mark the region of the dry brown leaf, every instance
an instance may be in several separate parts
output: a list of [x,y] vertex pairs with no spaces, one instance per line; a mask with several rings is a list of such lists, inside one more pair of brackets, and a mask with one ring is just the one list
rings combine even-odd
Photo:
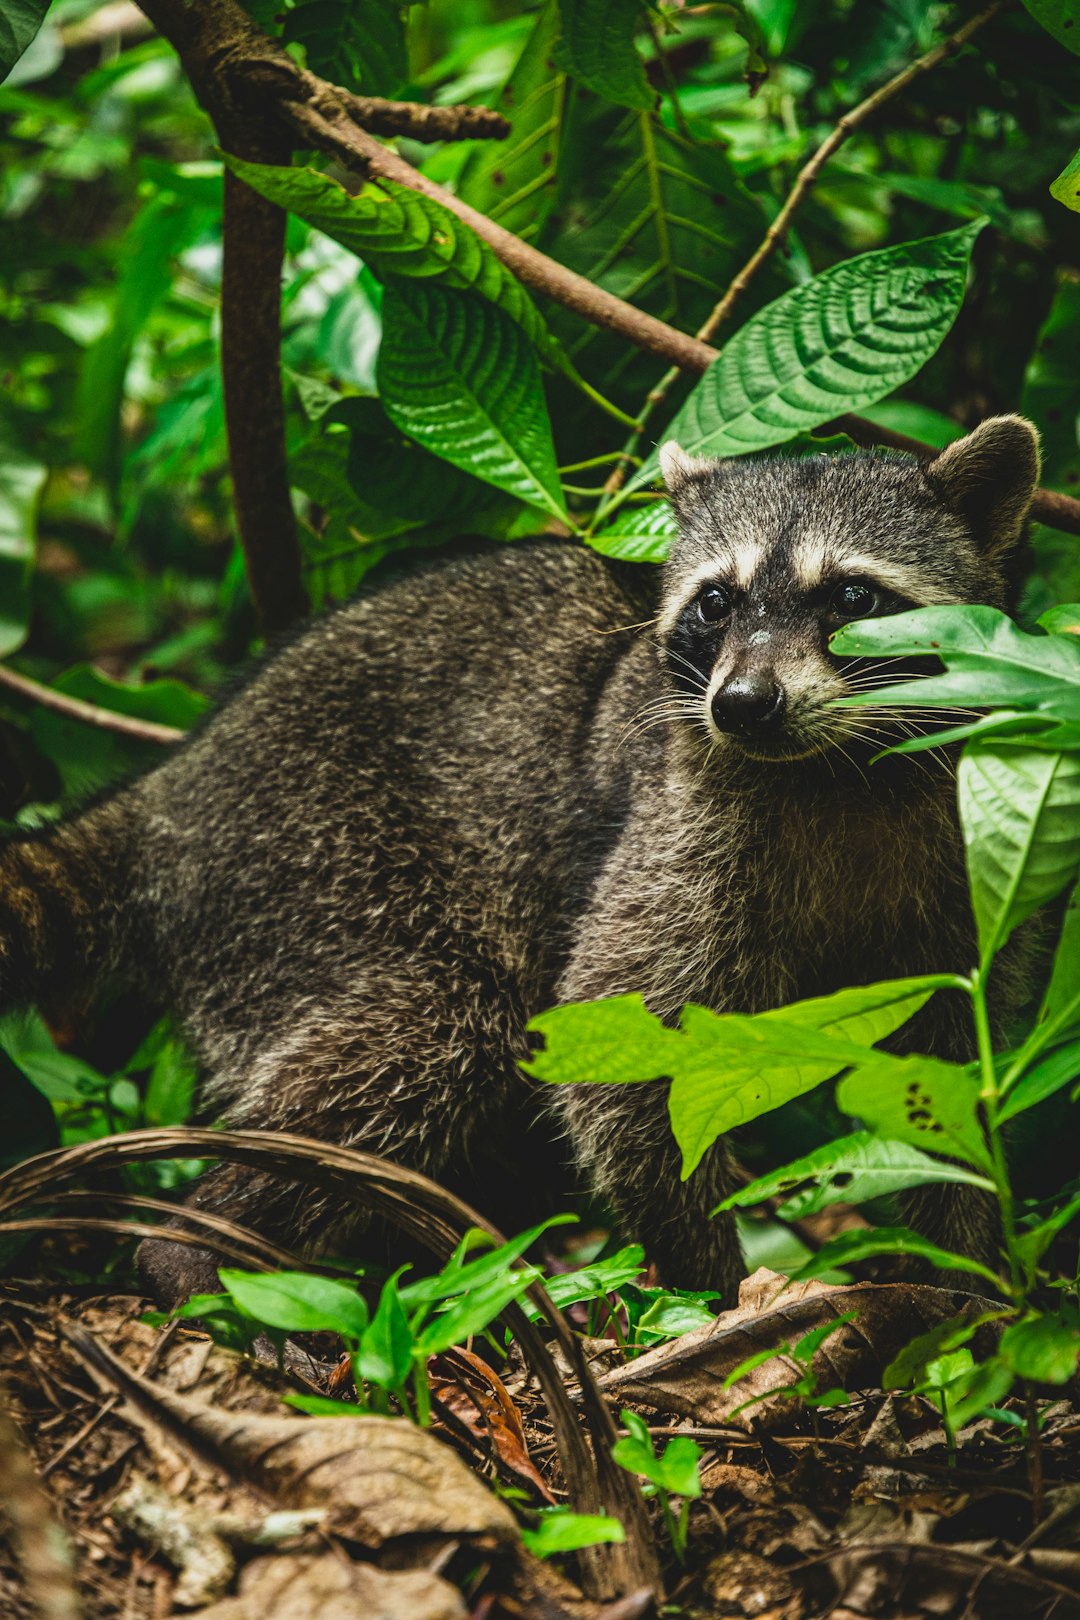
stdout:
[[156,1386],[132,1374],[104,1345],[80,1328],[66,1327],[63,1332],[70,1345],[106,1383],[118,1389],[143,1416],[168,1428],[201,1455],[288,1507],[332,1507],[336,1525],[372,1547],[399,1536],[429,1533],[491,1537],[499,1542],[515,1540],[519,1532],[512,1514],[447,1445],[405,1419],[369,1416],[320,1418],[274,1417],[228,1411]]
[[260,1557],[248,1565],[242,1574],[238,1595],[200,1611],[200,1620],[431,1620],[467,1620],[467,1608],[458,1590],[445,1580],[425,1571],[387,1571],[365,1563],[348,1564],[334,1554]]
[[859,1615],[898,1616],[914,1620],[921,1616],[965,1616],[977,1620],[1080,1620],[1080,1597],[1056,1581],[1008,1563],[937,1544],[884,1543],[850,1546],[807,1566],[802,1576],[811,1595],[829,1614],[842,1604]]
[[725,1389],[724,1381],[742,1362],[771,1347],[794,1343],[809,1331],[852,1311],[856,1318],[833,1333],[812,1359],[820,1390],[878,1387],[883,1369],[903,1346],[941,1321],[965,1311],[980,1313],[994,1308],[993,1303],[959,1291],[912,1284],[862,1284],[834,1286],[813,1282],[784,1288],[786,1279],[762,1268],[742,1284],[737,1308],[717,1317],[715,1324],[684,1335],[599,1378],[598,1385],[605,1394],[708,1425],[731,1423],[759,1427],[776,1421],[791,1404],[780,1399],[762,1401],[735,1417],[735,1410],[754,1397],[765,1396],[797,1380],[805,1369],[790,1357],[779,1353]]
[[509,1471],[530,1484],[551,1504],[555,1499],[529,1456],[520,1413],[498,1375],[479,1357],[464,1348],[455,1348],[433,1359],[429,1365],[432,1382],[432,1393],[477,1439],[485,1451],[490,1447]]

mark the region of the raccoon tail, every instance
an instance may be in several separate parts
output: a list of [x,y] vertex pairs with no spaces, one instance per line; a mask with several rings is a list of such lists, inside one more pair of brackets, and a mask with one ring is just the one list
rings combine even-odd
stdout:
[[54,1016],[77,1011],[90,1000],[97,985],[118,969],[126,941],[132,829],[120,801],[110,800],[39,832],[15,836],[0,847],[0,1014],[33,1005]]

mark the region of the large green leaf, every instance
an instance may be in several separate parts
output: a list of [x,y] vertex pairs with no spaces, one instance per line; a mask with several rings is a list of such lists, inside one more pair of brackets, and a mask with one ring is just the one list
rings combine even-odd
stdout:
[[967,853],[968,872],[983,964],[987,964],[1014,928],[1035,910],[1061,892],[1080,872],[1080,756],[972,741],[965,750],[958,769],[959,806]]
[[[971,248],[984,220],[955,231],[863,255],[840,264],[787,293],[750,319],[727,344],[680,409],[667,432],[690,454],[714,456],[736,455],[777,445],[844,412],[858,410],[881,399],[912,378],[941,345],[962,303]],[[657,470],[655,453],[630,483],[631,489],[654,480]]]
[[645,0],[560,0],[561,36],[555,55],[555,60],[581,84],[613,102],[639,110],[652,108],[658,98],[646,79],[642,60],[635,47],[634,35],[646,20]]
[[957,1158],[987,1172],[992,1166],[978,1117],[979,1083],[977,1076],[965,1067],[918,1055],[898,1059],[880,1054],[843,1080],[837,1090],[837,1103],[844,1112],[865,1122],[871,1129],[883,1137],[906,1142],[921,1149]]
[[480,143],[459,177],[458,189],[464,200],[527,241],[535,238],[555,203],[567,100],[567,78],[554,59],[559,30],[558,0],[548,0],[539,12],[519,59],[495,106],[511,124],[511,133],[505,141]]
[[671,1080],[669,1104],[673,1131],[683,1153],[683,1175],[688,1177],[716,1137],[816,1087],[844,1068],[869,1061],[889,1062],[869,1044],[892,1033],[916,1011],[944,981],[936,977],[900,980],[849,989],[754,1016],[713,1013],[692,1004],[684,1008],[679,1029],[671,1029],[646,1010],[640,996],[629,995],[554,1009],[532,1020],[530,1028],[545,1036],[545,1049],[531,1060],[527,1070],[539,1079],[559,1083],[623,1083],[667,1077]]
[[822,1275],[830,1271],[881,1255],[901,1256],[908,1255],[924,1260],[941,1272],[962,1271],[984,1278],[1000,1288],[1000,1279],[991,1268],[969,1257],[946,1250],[907,1228],[878,1227],[867,1231],[860,1230],[845,1232],[825,1243],[812,1259],[790,1273],[791,1282]]
[[47,467],[10,446],[0,444],[0,658],[21,646],[27,634],[30,608],[30,582],[35,549],[37,508],[47,475]]
[[[702,325],[737,270],[761,238],[766,224],[759,206],[740,181],[725,150],[714,144],[696,144],[662,125],[653,114],[629,112],[580,94],[573,99],[561,155],[558,208],[547,223],[540,245],[573,270],[617,296],[686,332]],[[551,326],[590,380],[627,409],[636,410],[658,376],[656,357],[627,344],[623,337],[592,325],[565,311],[550,311]],[[748,311],[775,294],[789,279],[778,260],[747,295]]]
[[37,35],[49,6],[49,0],[4,0],[0,7],[0,80],[4,79]]
[[888,1194],[929,1183],[967,1182],[993,1190],[989,1180],[941,1159],[931,1157],[912,1144],[861,1131],[828,1143],[811,1153],[760,1178],[728,1197],[719,1208],[749,1207],[779,1195],[786,1198],[779,1215],[788,1220],[803,1219],[838,1201],[857,1205]]
[[1076,54],[1080,54],[1080,3],[1076,0],[1022,0],[1028,13],[1061,44]]
[[381,278],[389,275],[440,280],[445,286],[472,291],[500,306],[539,347],[551,342],[544,321],[527,291],[483,240],[440,202],[390,181],[366,184],[352,196],[337,181],[313,169],[264,166],[225,157],[232,170],[257,192],[306,221],[364,260]]
[[588,544],[603,555],[633,562],[660,563],[665,559],[679,532],[675,516],[668,502],[662,500],[643,505],[624,506],[617,514],[612,523],[587,536]]
[[[954,605],[916,609],[907,613],[851,622],[831,638],[831,650],[842,657],[933,656],[945,664],[945,673],[886,686],[870,695],[839,699],[839,707],[908,704],[920,707],[991,706],[1004,712],[951,729],[949,738],[1009,731],[1040,732],[1040,744],[1050,747],[1080,744],[1080,638],[1066,632],[1065,624],[1053,634],[1028,634],[997,609],[980,605]],[[923,747],[942,741],[941,734],[923,739]]]
[[378,362],[379,389],[387,415],[407,435],[438,456],[531,505],[564,517],[552,435],[535,352],[520,327],[496,306],[467,293],[449,291],[431,283],[401,281],[387,288],[383,306],[384,334]]
[[402,8],[395,0],[298,0],[285,15],[282,40],[303,45],[309,70],[334,83],[372,95],[393,96],[401,90],[409,74]]

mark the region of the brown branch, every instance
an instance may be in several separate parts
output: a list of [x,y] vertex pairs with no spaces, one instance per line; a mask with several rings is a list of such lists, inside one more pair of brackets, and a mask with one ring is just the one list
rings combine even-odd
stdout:
[[792,189],[757,250],[740,270],[698,334],[705,341],[709,341],[719,326],[728,318],[735,304],[759,270],[784,242],[793,216],[814,185],[827,162],[855,131],[885,103],[906,89],[914,81],[957,53],[974,34],[1009,4],[1011,0],[993,0],[992,4],[948,37],[905,68],[849,112],[843,114],[832,131],[800,171]]
[[181,729],[108,710],[63,693],[0,665],[0,685],[32,701],[65,717],[139,741],[160,744],[174,744],[186,735]]
[[335,99],[343,105],[358,125],[373,135],[387,138],[406,137],[421,142],[472,139],[504,140],[512,127],[503,115],[484,106],[458,105],[437,106],[355,94],[339,86],[330,85],[306,72],[301,74],[301,81],[310,88],[310,101],[317,106],[325,88],[329,88]]
[[[908,87],[910,83],[956,53],[971,36],[1003,8],[1010,0],[994,0],[993,4],[945,40],[905,68],[839,120],[834,129],[800,171],[791,192],[753,255],[736,273],[725,292],[696,334],[700,341],[709,342],[759,270],[785,241],[793,215],[811,190],[825,164],[850,135],[887,101]],[[667,399],[681,372],[673,365],[647,395],[636,428],[627,439],[620,458],[605,483],[604,496],[609,499],[623,486],[644,428]]]
[[[311,105],[311,92],[295,62],[257,30],[235,0],[203,0],[199,6],[186,7],[181,0],[143,0],[144,8],[154,21],[166,16],[171,28],[157,22],[163,33],[201,30],[203,55],[225,78],[234,73],[253,90],[257,81],[269,115],[271,109],[295,137],[297,144],[316,147],[362,174],[385,177],[434,198],[472,228],[530,289],[559,303],[593,324],[616,332],[635,346],[654,352],[686,372],[702,373],[717,356],[717,349],[637,309],[539,252],[418,172],[359,128],[331,89],[319,82],[318,106]],[[1040,489],[1033,502],[1032,515],[1065,532],[1080,535],[1080,500]],[[838,418],[842,428],[865,441],[914,451],[925,458],[935,454],[932,448],[857,416]]]

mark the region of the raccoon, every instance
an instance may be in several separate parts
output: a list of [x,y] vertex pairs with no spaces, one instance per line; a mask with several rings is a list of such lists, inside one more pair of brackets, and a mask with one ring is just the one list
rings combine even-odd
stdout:
[[[827,636],[846,621],[932,602],[1014,603],[1019,546],[1040,467],[1036,432],[1020,417],[993,418],[925,464],[895,452],[701,461],[667,444],[661,464],[680,535],[662,572],[612,563],[585,547],[554,538],[468,548],[383,580],[273,652],[199,730],[150,772],[45,832],[14,839],[0,854],[0,1004],[70,1017],[112,983],[130,984],[175,1013],[202,1066],[206,1106],[231,1126],[278,1128],[372,1151],[466,1189],[497,1220],[476,1163],[503,1143],[512,1181],[525,1175],[516,1122],[541,1115],[669,1283],[735,1291],[742,1267],[732,1222],[709,1213],[734,1184],[733,1156],[721,1142],[683,1183],[667,1116],[666,1085],[538,1087],[521,1073],[530,1017],[554,1004],[636,991],[666,1020],[688,1002],[749,1012],[879,978],[965,967],[975,950],[950,770],[922,755],[872,762],[899,724],[828,704],[874,674],[831,655]],[[309,1252],[356,1240],[337,1207],[243,1167],[219,1166],[201,1181],[192,1200]],[[212,1255],[154,1241],[142,1247],[144,1272],[164,1304],[216,1283]],[[961,996],[938,994],[894,1044],[966,1060],[971,1043]],[[983,1212],[954,1190],[910,1212],[930,1236],[974,1253],[992,1242]],[[997,1016],[1007,1015],[1020,975],[998,983]]]

